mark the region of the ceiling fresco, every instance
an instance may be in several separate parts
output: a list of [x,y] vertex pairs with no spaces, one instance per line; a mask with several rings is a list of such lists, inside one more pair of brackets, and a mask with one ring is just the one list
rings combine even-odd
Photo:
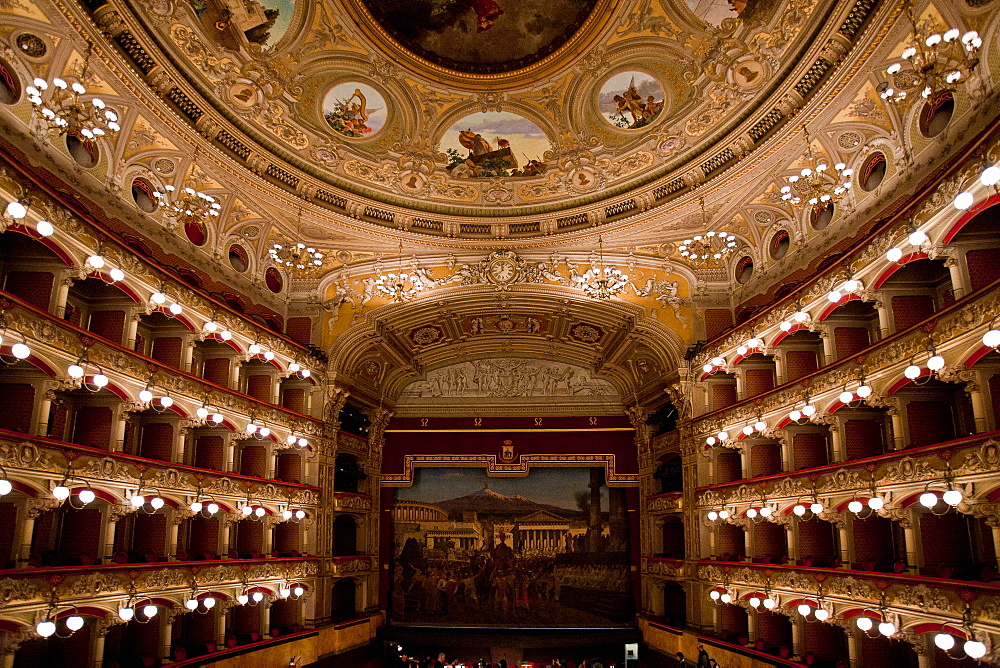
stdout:
[[585,21],[596,4],[596,0],[364,0],[364,4],[378,23],[407,49],[438,65],[463,72],[486,74],[516,70],[536,62],[559,48]]
[[782,101],[774,96],[773,73],[791,68],[805,71],[819,49],[815,34],[832,28],[815,19],[839,10],[832,0],[755,0],[728,5],[677,0],[520,0],[363,0],[326,0],[309,7],[286,0],[244,4],[235,0],[153,0],[136,6],[135,16],[225,119],[270,154],[286,161],[279,167],[298,179],[308,177],[391,207],[465,217],[529,215],[561,211],[642,187],[651,196],[686,172],[713,157],[719,133],[750,126]]

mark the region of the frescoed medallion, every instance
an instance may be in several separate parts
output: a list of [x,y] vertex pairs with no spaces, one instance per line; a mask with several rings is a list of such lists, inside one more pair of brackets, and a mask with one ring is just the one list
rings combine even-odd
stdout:
[[456,178],[531,177],[541,176],[547,167],[543,160],[543,155],[551,145],[544,131],[531,121],[521,116],[508,112],[489,112],[472,114],[463,118],[446,131],[441,141],[440,150],[448,155],[449,163],[446,169]]
[[648,126],[663,112],[665,104],[662,86],[650,75],[635,71],[628,71],[613,76],[602,87],[599,96],[599,107],[604,118],[617,127],[630,130]]
[[385,124],[387,117],[386,103],[381,94],[370,86],[356,82],[344,82],[332,88],[326,96],[323,103],[323,114],[326,121],[333,130],[344,137],[353,138],[369,137],[379,131]]

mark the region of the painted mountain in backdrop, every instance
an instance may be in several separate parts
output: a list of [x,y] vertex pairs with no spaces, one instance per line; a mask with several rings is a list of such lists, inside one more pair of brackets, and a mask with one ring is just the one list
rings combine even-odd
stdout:
[[546,504],[539,504],[519,495],[507,496],[496,492],[487,488],[461,497],[440,502],[435,504],[443,509],[451,515],[466,512],[474,512],[481,516],[491,516],[522,517],[538,511],[546,511],[567,519],[582,519],[585,515],[580,510],[563,508]]

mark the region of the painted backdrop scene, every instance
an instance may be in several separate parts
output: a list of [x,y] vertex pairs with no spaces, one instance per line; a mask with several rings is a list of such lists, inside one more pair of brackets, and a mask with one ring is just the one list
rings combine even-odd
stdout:
[[412,487],[397,489],[392,510],[393,547],[390,616],[394,624],[435,625],[600,628],[627,625],[635,615],[630,591],[629,532],[624,489],[606,487],[604,468],[540,468],[521,478],[490,478],[480,469],[418,468]]

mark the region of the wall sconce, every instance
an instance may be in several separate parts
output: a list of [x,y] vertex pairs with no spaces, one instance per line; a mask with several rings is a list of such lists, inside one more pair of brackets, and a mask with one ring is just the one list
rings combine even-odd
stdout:
[[190,505],[190,509],[193,513],[198,514],[205,518],[211,518],[219,512],[220,508],[218,504],[211,495],[207,496],[207,503],[202,501],[201,491],[200,486],[196,493],[196,498]]
[[15,341],[11,345],[10,354],[0,354],[0,360],[6,364],[13,365],[30,357],[31,351],[26,342],[25,336],[20,332],[8,326],[5,312],[0,310],[0,344],[10,339],[12,335],[15,335]]
[[87,346],[78,358],[76,362],[67,367],[67,374],[74,381],[78,381],[81,387],[91,392],[98,392],[109,384],[109,379],[100,365],[89,360],[89,346]]
[[811,402],[808,393],[804,396],[804,403],[801,407],[795,408],[789,412],[788,418],[792,423],[801,425],[808,424],[816,413],[816,408]]
[[167,317],[175,317],[179,315],[183,312],[183,307],[174,299],[167,294],[165,287],[161,285],[160,289],[152,293],[150,297],[150,301],[153,306],[154,311],[163,308]]
[[[58,638],[67,638],[84,627],[84,618],[78,614],[80,610],[74,605],[59,606],[57,594],[53,590],[48,608],[44,615],[34,628],[39,637],[48,638],[54,635]],[[70,632],[64,635],[59,633],[58,620],[54,617],[60,607],[65,607],[74,614],[65,617],[65,627]]]

